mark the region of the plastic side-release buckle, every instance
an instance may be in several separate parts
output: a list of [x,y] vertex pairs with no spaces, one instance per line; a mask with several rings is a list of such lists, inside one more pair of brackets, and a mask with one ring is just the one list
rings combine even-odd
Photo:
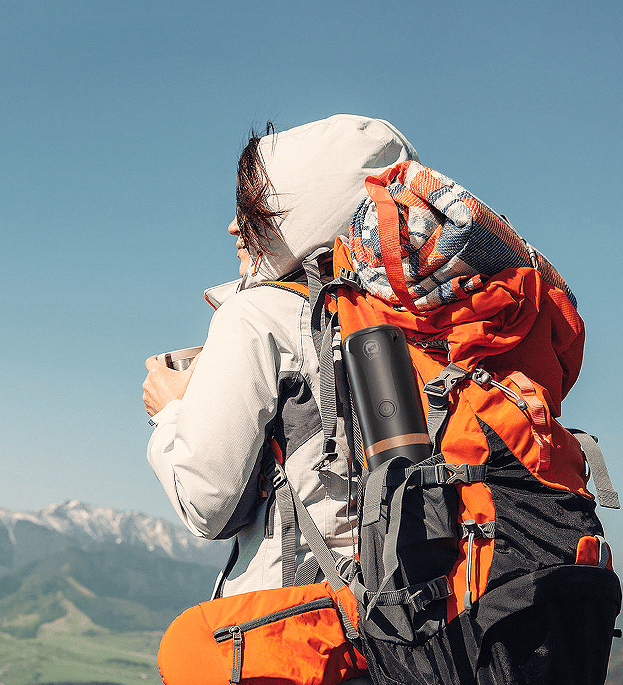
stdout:
[[437,478],[437,482],[441,484],[470,483],[485,481],[486,465],[479,465],[463,464],[457,465],[445,463],[440,463],[435,465]]
[[444,575],[433,580],[429,584],[432,594],[432,601],[449,597],[453,592],[448,578]]
[[287,476],[282,466],[275,460],[268,463],[268,464],[265,468],[265,476],[271,483],[275,490],[287,483]]
[[459,382],[466,378],[470,373],[466,370],[454,364],[450,363],[436,378],[428,382],[424,387],[424,392],[429,396],[429,400],[433,398],[445,398]]
[[350,583],[360,570],[359,562],[354,557],[345,557],[341,556],[336,560],[335,567],[338,574],[346,584]]
[[[435,466],[439,473],[439,481],[447,484],[460,483],[458,482],[464,483],[468,482],[467,464],[457,465],[442,463]],[[451,474],[448,478],[448,473]]]
[[408,603],[412,605],[416,612],[421,611],[431,602],[446,598],[452,594],[452,590],[447,576],[441,576],[430,581],[408,596]]

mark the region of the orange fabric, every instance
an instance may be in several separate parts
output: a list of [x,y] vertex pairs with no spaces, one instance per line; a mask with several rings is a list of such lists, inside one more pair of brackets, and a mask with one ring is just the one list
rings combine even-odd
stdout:
[[268,285],[296,292],[308,298],[309,296],[309,289],[307,285],[293,281],[263,281],[251,287],[265,286]]
[[517,386],[520,389],[522,397],[527,404],[533,421],[532,433],[540,449],[540,453],[537,467],[537,471],[546,470],[550,467],[551,461],[551,429],[545,404],[538,395],[535,387],[529,379],[522,373],[517,371],[510,374],[509,377]]
[[575,563],[581,565],[586,565],[597,566],[599,562],[599,541],[593,536],[584,536],[579,541],[577,546],[576,559]]
[[[338,304],[343,339],[354,331],[367,326],[385,323],[401,326],[412,344],[410,350],[424,407],[427,412],[427,398],[423,391],[424,384],[434,378],[449,362],[445,349],[423,348],[416,343],[438,339],[449,344],[449,361],[470,371],[481,363],[495,379],[516,392],[518,388],[512,380],[512,375],[520,370],[531,395],[523,399],[536,410],[536,419],[530,411],[524,413],[497,388],[482,388],[473,382],[461,385],[459,392],[450,394],[451,416],[442,441],[442,450],[448,463],[485,463],[489,447],[477,421],[478,416],[490,425],[538,479],[549,486],[574,492],[587,496],[584,458],[577,442],[553,418],[560,415],[561,401],[577,378],[581,366],[584,338],[583,322],[562,291],[546,283],[533,268],[507,269],[485,283],[482,289],[463,299],[427,313],[414,313],[398,309],[378,298],[345,287],[338,290]],[[334,252],[334,272],[339,273],[339,268],[353,269],[348,246],[337,239]],[[457,402],[458,393],[468,402]]]
[[[309,299],[309,287],[308,285],[296,282],[282,281],[265,281],[255,285],[254,287],[270,285],[283,289],[290,290],[300,294]],[[328,293],[325,297],[325,306],[330,313],[334,313],[337,309],[335,302]]]
[[270,446],[271,450],[279,464],[284,465],[284,456],[280,446],[276,439],[274,437],[270,439]]
[[[479,524],[495,520],[495,510],[489,487],[484,483],[474,483],[468,486],[462,485],[458,486],[460,500],[459,509],[459,516],[461,521],[475,520]],[[468,539],[459,540],[459,553],[458,558],[448,577],[453,593],[447,600],[447,621],[451,620],[464,610],[464,597],[467,589],[466,576]],[[472,601],[481,596],[485,590],[494,550],[494,540],[482,537],[474,540],[472,573],[470,588],[472,595]]]
[[[599,566],[600,542],[595,536],[583,536],[579,541],[577,546],[576,559],[575,563],[579,565],[584,565]],[[608,553],[608,560],[605,567],[610,570],[613,570],[612,559],[612,554],[609,546],[606,542],[606,546]]]
[[[506,269],[488,280],[481,289],[459,300],[429,312],[415,314],[408,311],[401,311],[380,299],[344,288],[337,292],[343,337],[363,326],[388,323],[400,326],[416,341],[439,338],[450,344],[450,361],[470,371],[486,358],[486,370],[502,378],[519,369],[532,380],[548,390],[553,416],[560,416],[560,403],[576,380],[582,363],[584,336],[583,322],[562,291],[544,281],[538,272],[530,268]],[[337,239],[334,254],[334,264],[338,274],[340,266],[353,270],[348,246]]]
[[295,282],[289,282],[279,281],[274,283],[278,285],[297,292],[309,298],[309,289],[307,285],[302,284]]
[[[241,685],[333,685],[365,673],[367,669],[364,659],[346,639],[335,606],[296,615],[243,633]],[[158,655],[158,662],[164,685],[228,685],[232,674],[233,650],[231,639],[217,643],[212,631],[228,626],[236,625],[323,597],[332,597],[335,605],[337,599],[327,582],[310,585],[248,593],[202,603],[184,612],[171,625],[162,638]],[[345,610],[356,618],[355,599],[346,588],[339,597],[349,607]]]

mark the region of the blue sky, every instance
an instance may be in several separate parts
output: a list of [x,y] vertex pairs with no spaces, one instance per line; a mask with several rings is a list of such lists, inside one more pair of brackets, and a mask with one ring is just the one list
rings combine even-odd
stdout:
[[[237,262],[226,226],[233,215],[236,159],[251,126],[262,127],[269,117],[279,130],[341,112],[388,118],[415,144],[423,162],[453,178],[512,220],[517,230],[555,264],[573,289],[588,330],[583,374],[563,406],[562,423],[598,434],[617,488],[623,491],[623,460],[621,420],[623,311],[618,301],[621,252],[623,55],[620,3],[483,0],[471,3],[277,1],[268,3],[200,0],[0,0],[0,343],[4,358],[0,373],[1,461],[0,508],[33,509],[69,498],[173,518],[173,512],[145,460],[145,446],[151,432],[141,400],[145,358],[153,353],[203,343],[211,312],[201,297],[204,287],[236,277]],[[616,529],[619,518],[605,516],[609,529]]]

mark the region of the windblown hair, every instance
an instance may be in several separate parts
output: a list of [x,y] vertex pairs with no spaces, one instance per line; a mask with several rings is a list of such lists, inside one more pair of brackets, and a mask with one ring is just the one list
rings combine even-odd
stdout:
[[[256,131],[252,130],[248,141],[240,156],[238,164],[236,199],[237,203],[236,214],[237,223],[246,248],[258,255],[266,253],[273,254],[270,249],[270,241],[275,237],[279,237],[275,226],[274,219],[283,216],[287,210],[271,210],[268,204],[269,196],[274,193],[274,188],[268,176],[259,148],[261,138]],[[268,121],[266,128],[266,135],[276,135],[272,122]]]

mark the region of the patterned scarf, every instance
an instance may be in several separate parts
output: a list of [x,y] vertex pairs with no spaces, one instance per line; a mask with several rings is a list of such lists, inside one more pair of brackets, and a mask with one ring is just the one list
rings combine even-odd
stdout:
[[[416,311],[424,312],[463,298],[481,287],[488,278],[506,269],[528,267],[537,269],[545,280],[564,292],[575,308],[578,302],[565,282],[548,260],[518,235],[507,220],[492,210],[451,179],[415,161],[401,163],[367,180],[386,187],[398,210],[402,267],[409,296],[413,300]],[[365,198],[355,212],[349,232],[349,244],[355,268],[366,289],[373,294],[393,304],[401,304],[390,284],[382,258],[379,234],[377,204],[370,198]]]

